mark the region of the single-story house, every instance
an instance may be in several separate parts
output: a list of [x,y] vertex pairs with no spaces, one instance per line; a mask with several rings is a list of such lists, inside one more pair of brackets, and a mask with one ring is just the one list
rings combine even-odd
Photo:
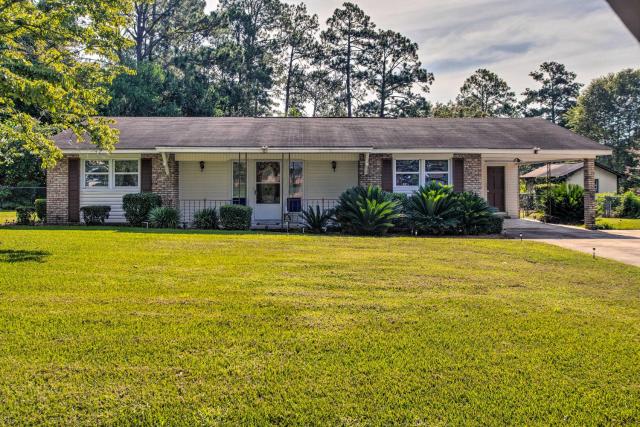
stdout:
[[[178,208],[185,222],[189,222],[195,210],[227,204],[244,204],[253,208],[253,221],[256,226],[282,224],[284,219],[308,206],[333,207],[342,192],[353,186],[377,185],[388,191],[410,193],[426,182],[435,181],[453,185],[456,191],[476,192],[506,216],[519,217],[519,163],[581,160],[586,163],[585,186],[594,193],[593,168],[595,157],[612,154],[604,146],[542,119],[533,118],[517,119],[488,118],[470,119],[274,118],[202,118],[114,117],[114,127],[119,130],[119,142],[114,152],[101,152],[88,142],[78,143],[70,132],[62,132],[53,138],[65,156],[47,174],[47,219],[52,224],[80,222],[80,207],[90,205],[108,205],[112,208],[109,222],[123,223],[122,197],[128,193],[153,191],[161,195],[164,204]],[[587,203],[587,214],[593,216],[593,203]]]
[[[572,162],[570,163],[555,163],[539,167],[525,174],[521,174],[521,178],[525,181],[528,188],[531,192],[534,184],[544,182],[548,179],[553,182],[564,182],[584,187],[584,162]],[[619,186],[619,180],[623,175],[597,162],[595,164],[595,189],[596,193],[617,193]]]

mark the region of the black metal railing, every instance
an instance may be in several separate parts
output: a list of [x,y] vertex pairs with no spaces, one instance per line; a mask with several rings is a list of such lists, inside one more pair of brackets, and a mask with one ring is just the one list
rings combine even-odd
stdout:
[[323,198],[319,199],[302,199],[302,210],[305,210],[311,207],[315,209],[316,206],[318,206],[322,212],[335,208],[338,202],[338,199],[328,199]]
[[181,222],[188,226],[190,226],[193,221],[193,217],[196,212],[203,209],[214,209],[218,210],[221,206],[233,204],[233,200],[218,200],[200,199],[198,200],[180,200],[179,208],[181,215]]

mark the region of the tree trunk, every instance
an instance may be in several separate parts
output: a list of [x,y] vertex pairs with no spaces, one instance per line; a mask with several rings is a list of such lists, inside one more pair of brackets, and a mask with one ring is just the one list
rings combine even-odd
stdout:
[[383,62],[381,86],[380,95],[380,109],[379,116],[384,119],[385,116],[385,107],[387,94],[386,93],[386,59],[383,55]]
[[352,116],[352,111],[351,88],[351,35],[349,34],[347,42],[347,59],[346,57],[347,63],[346,81],[347,101],[347,113],[349,118],[353,117]]
[[290,106],[290,91],[291,87],[292,73],[294,53],[294,49],[292,46],[289,61],[288,72],[285,93],[285,102],[284,117],[288,117]]

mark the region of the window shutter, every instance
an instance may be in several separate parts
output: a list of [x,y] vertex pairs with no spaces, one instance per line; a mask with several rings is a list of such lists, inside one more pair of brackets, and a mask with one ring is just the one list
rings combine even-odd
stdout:
[[464,158],[453,158],[453,184],[455,192],[460,192],[464,191]]
[[383,190],[389,192],[393,192],[393,176],[392,159],[382,159],[381,181],[381,185]]
[[147,158],[143,158],[141,161],[141,192],[152,192],[152,159]]
[[68,223],[76,223],[80,222],[80,159],[74,158],[70,158],[68,161]]

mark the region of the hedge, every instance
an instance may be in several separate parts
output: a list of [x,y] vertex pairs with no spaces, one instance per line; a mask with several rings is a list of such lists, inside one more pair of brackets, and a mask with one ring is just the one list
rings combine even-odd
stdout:
[[224,229],[233,230],[247,230],[251,228],[252,208],[241,205],[225,205],[220,207],[219,215],[221,224]]

